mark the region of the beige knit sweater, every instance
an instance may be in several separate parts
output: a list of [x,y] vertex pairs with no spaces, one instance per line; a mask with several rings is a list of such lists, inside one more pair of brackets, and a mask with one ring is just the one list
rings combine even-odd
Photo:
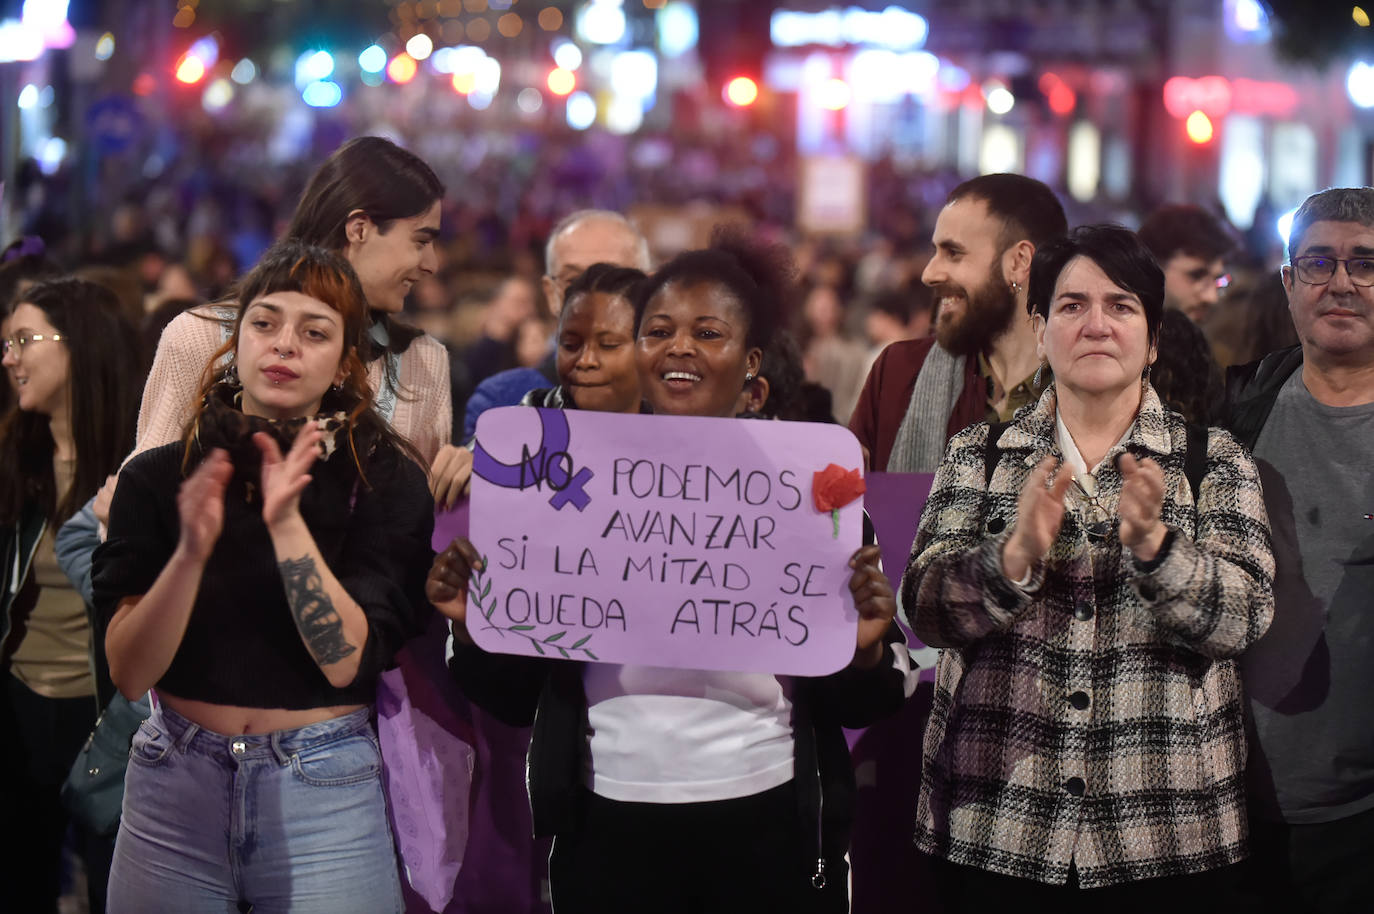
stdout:
[[[192,415],[206,365],[223,341],[221,323],[206,309],[193,309],[174,318],[163,331],[143,392],[138,420],[136,444],[130,458],[146,450],[180,439]],[[391,423],[394,430],[410,441],[428,462],[432,462],[440,447],[451,440],[452,418],[448,355],[442,344],[426,334],[414,340],[400,358],[399,382],[400,389]],[[375,393],[384,382],[385,359],[376,359],[368,365],[368,380]]]

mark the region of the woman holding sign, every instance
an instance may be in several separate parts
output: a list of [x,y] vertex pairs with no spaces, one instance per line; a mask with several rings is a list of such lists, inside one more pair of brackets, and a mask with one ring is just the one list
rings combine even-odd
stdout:
[[1235,657],[1267,629],[1273,610],[1270,535],[1255,464],[1224,430],[1194,428],[1162,404],[1148,380],[1163,308],[1164,274],[1137,238],[1120,226],[1089,226],[1036,250],[1028,297],[1042,357],[1053,371],[1054,385],[1005,426],[972,425],[951,440],[925,509],[901,592],[915,632],[928,645],[941,647],[933,711],[926,734],[917,833],[917,848],[942,859],[943,893],[950,911],[1110,908],[1128,911],[1220,910],[1212,896],[1246,852],[1243,721]]
[[94,584],[98,610],[109,620],[106,644],[112,678],[127,697],[155,686],[159,704],[134,738],[109,893],[110,912],[223,911],[250,904],[255,911],[401,911],[402,901],[369,707],[380,674],[404,640],[420,632],[425,618],[424,577],[429,561],[434,506],[413,450],[377,415],[359,352],[368,317],[361,286],[344,259],[321,249],[287,241],[270,250],[242,283],[232,338],[215,357],[233,354],[223,380],[207,385],[185,440],[142,453],[125,465],[112,503],[108,541],[95,552]]
[[[910,673],[890,586],[879,567],[877,546],[865,546],[852,555],[849,586],[860,617],[851,665],[832,675],[815,679],[529,658],[485,653],[472,644],[465,625],[469,573],[482,562],[466,540],[453,543],[436,561],[428,582],[431,599],[454,623],[453,673],[473,699],[514,724],[534,724],[528,778],[536,831],[556,836],[549,872],[555,911],[757,911],[842,912],[848,910],[846,854],[854,788],[843,726],[861,726],[900,708]],[[774,251],[760,251],[734,239],[720,237],[710,249],[688,252],[668,263],[635,293],[639,321],[636,354],[642,390],[656,414],[733,418],[741,391],[757,375],[765,342],[780,328],[789,267]]]

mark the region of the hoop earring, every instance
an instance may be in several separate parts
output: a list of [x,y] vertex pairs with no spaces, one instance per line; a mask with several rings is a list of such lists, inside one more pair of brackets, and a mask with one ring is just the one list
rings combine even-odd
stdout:
[[1021,291],[1022,287],[1019,282],[1014,281],[1010,283],[1010,288],[1013,295],[1018,295]]

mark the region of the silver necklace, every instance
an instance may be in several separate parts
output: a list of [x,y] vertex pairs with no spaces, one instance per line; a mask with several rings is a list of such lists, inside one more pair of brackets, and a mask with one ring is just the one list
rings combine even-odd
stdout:
[[1111,529],[1111,516],[1105,505],[1101,503],[1098,481],[1092,473],[1086,471],[1081,474],[1074,474],[1071,481],[1085,503],[1086,522],[1084,526],[1089,537],[1099,542],[1104,542]]

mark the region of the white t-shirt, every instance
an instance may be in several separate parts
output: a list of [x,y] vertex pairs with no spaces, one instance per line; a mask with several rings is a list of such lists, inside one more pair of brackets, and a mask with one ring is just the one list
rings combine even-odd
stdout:
[[794,741],[792,725],[791,680],[767,674],[673,669],[657,667],[587,664],[583,676],[588,703],[588,736],[584,767],[588,787],[598,795],[618,801],[664,803],[706,802],[754,795],[785,783],[793,777]]

